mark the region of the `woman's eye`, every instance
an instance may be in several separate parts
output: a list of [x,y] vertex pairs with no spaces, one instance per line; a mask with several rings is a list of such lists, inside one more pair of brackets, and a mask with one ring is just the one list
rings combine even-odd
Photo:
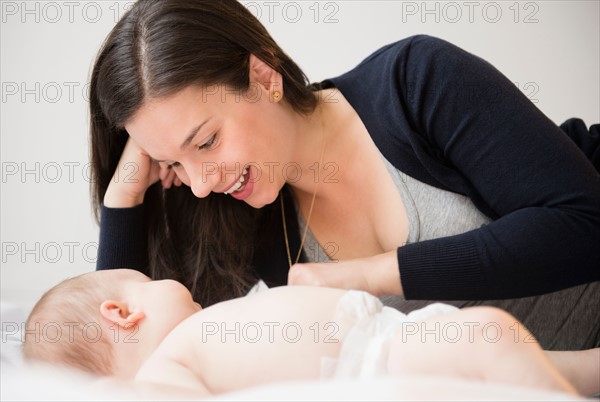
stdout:
[[215,142],[216,141],[217,133],[215,133],[208,141],[203,144],[199,146],[198,145],[198,150],[207,149],[211,149]]
[[[201,145],[197,146],[197,149],[200,150],[207,149],[211,149],[214,145],[216,141],[218,133],[215,133],[208,141]],[[167,165],[167,168],[169,169],[178,168],[182,165],[178,162],[174,162],[172,163]]]

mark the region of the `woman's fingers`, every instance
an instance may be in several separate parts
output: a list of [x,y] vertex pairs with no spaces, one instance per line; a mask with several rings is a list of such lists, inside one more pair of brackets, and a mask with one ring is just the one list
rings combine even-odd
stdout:
[[163,188],[168,189],[173,185],[180,187],[183,183],[179,177],[174,169],[162,166],[161,165],[159,176]]
[[169,169],[165,167],[160,166],[159,178],[163,183],[171,169]]
[[123,150],[113,176],[113,179],[109,184],[104,197],[104,205],[108,207],[119,208],[133,207],[142,203],[147,188],[154,182],[158,180],[158,165],[129,137]]
[[371,292],[364,275],[364,267],[360,260],[353,260],[349,261],[332,263],[311,263],[295,264],[290,270],[288,276],[288,285],[294,285],[315,286],[362,290]]
[[174,169],[162,165],[155,161],[141,148],[130,138],[129,138],[120,158],[114,177],[107,189],[104,199],[104,205],[108,207],[118,207],[123,208],[136,206],[143,202],[144,195],[148,187],[160,180],[163,188],[168,189],[174,184],[178,187],[183,183],[178,177]]
[[366,291],[377,296],[388,295],[403,295],[399,269],[395,250],[371,257],[328,263],[305,263],[293,265],[288,274],[288,285],[300,285],[330,287],[345,289],[353,289]]
[[175,171],[171,168],[160,168],[164,171],[166,171],[164,179],[162,179],[162,184],[163,188],[167,189],[171,188],[172,185],[175,178],[177,177]]
[[179,187],[183,184],[180,178],[176,175],[174,180],[173,183],[175,186]]
[[294,264],[291,268],[288,274],[288,285],[322,286],[321,276],[321,271],[322,269],[318,266],[322,264]]

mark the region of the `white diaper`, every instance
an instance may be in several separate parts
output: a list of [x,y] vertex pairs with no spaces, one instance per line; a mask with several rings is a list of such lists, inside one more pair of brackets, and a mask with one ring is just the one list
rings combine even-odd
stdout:
[[407,315],[400,312],[396,309],[384,306],[379,299],[365,292],[359,291],[349,291],[339,301],[336,312],[336,322],[354,322],[343,342],[338,359],[322,358],[321,365],[321,378],[365,378],[372,377],[386,373],[387,359],[391,339],[401,327],[403,323],[422,321],[437,315],[450,313],[458,310],[456,307],[440,303],[436,303],[411,312]]

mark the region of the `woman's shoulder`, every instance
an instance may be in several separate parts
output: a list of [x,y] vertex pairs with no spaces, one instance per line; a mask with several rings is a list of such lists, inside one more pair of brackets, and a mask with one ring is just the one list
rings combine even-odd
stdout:
[[383,56],[387,58],[392,57],[405,57],[409,54],[416,57],[424,57],[433,53],[446,49],[458,49],[458,47],[447,41],[438,37],[422,34],[418,34],[401,39],[383,46],[376,50],[364,59],[358,66],[376,60]]
[[446,60],[464,51],[457,46],[441,38],[424,34],[418,34],[384,45],[367,56],[352,69],[335,78],[330,78],[321,82],[318,87],[324,89],[334,87],[340,88],[347,81],[351,83],[364,76],[381,77],[390,74],[395,74],[399,71],[404,71],[409,63],[411,68],[419,71],[436,65],[439,58]]

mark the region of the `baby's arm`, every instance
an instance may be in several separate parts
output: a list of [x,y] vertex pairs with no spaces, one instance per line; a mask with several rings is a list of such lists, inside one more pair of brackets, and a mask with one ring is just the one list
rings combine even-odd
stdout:
[[172,392],[176,395],[199,397],[204,397],[212,395],[201,379],[188,367],[184,364],[166,356],[152,356],[142,367],[135,378],[136,383],[143,387],[155,387],[162,392]]

